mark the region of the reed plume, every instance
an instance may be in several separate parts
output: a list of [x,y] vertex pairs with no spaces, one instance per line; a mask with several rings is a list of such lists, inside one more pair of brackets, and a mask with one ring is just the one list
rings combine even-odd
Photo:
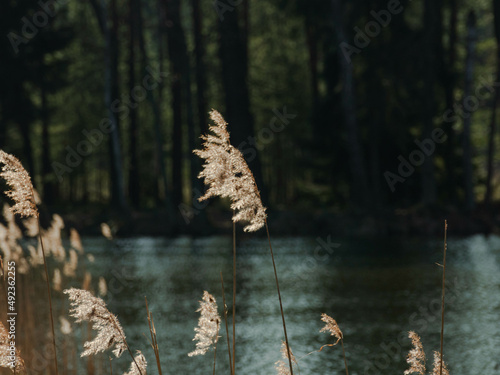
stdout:
[[443,361],[442,360],[442,356],[440,352],[436,351],[434,351],[434,357],[433,370],[432,375],[440,375],[441,373],[444,375],[449,375],[449,372],[445,362]]
[[426,368],[425,363],[426,359],[422,344],[419,336],[414,331],[410,331],[408,337],[411,339],[413,347],[409,352],[406,360],[410,367],[409,369],[405,370],[404,374],[407,375],[414,373],[425,375]]
[[322,313],[321,320],[326,324],[319,332],[329,332],[331,336],[337,338],[337,341],[333,344],[324,345],[317,351],[321,351],[325,346],[335,346],[340,340],[343,353],[344,364],[345,366],[346,375],[348,375],[348,367],[346,355],[344,346],[343,341],[343,335],[335,319],[324,313]]
[[0,367],[10,368],[14,373],[25,371],[25,365],[23,359],[21,358],[19,350],[16,348],[13,352],[10,345],[11,341],[9,337],[9,333],[3,324],[0,321]]
[[201,136],[203,143],[203,149],[192,151],[206,161],[199,175],[208,187],[206,193],[198,199],[202,201],[214,197],[229,197],[232,202],[231,207],[235,212],[232,219],[235,222],[248,222],[249,224],[244,227],[244,231],[249,232],[256,231],[264,226],[266,218],[266,209],[262,204],[260,194],[253,175],[240,151],[230,144],[230,136],[227,130],[227,124],[219,112],[212,110],[210,116],[215,125],[210,125],[209,129],[213,134]]
[[147,363],[147,362],[144,356],[141,351],[138,350],[133,362],[130,364],[130,368],[128,372],[127,372],[122,375],[146,375]]
[[324,313],[321,315],[321,319],[325,324],[325,326],[319,331],[322,332],[329,332],[331,336],[337,338],[337,341],[332,345],[336,345],[339,341],[343,339],[343,335],[335,319]]
[[75,318],[77,323],[84,321],[88,321],[92,323],[92,329],[97,331],[98,333],[95,339],[84,343],[85,351],[80,355],[83,357],[102,352],[114,346],[113,354],[119,358],[123,352],[128,349],[124,332],[116,316],[108,310],[105,303],[102,299],[93,296],[90,292],[80,289],[73,288],[62,291],[67,294],[73,308],[70,311],[70,315]]
[[284,360],[290,361],[296,365],[298,366],[298,365],[297,361],[291,349],[286,343],[285,341],[282,341],[281,347],[280,351],[283,359],[276,362],[275,363],[275,367],[278,375],[289,375],[291,374],[289,364],[287,364]]
[[9,197],[16,203],[11,207],[11,211],[16,214],[18,214],[22,217],[38,217],[38,213],[37,204],[39,201],[38,195],[36,194],[32,184],[31,179],[28,173],[17,158],[1,150],[0,151],[0,163],[3,164],[0,174],[6,181],[10,189],[6,194]]
[[204,291],[202,301],[200,301],[200,308],[195,311],[200,312],[200,317],[198,322],[198,326],[194,329],[196,333],[193,341],[198,341],[196,344],[196,349],[188,354],[188,356],[203,355],[212,347],[215,348],[219,338],[218,334],[220,329],[221,318],[218,314],[216,300],[212,295],[206,291]]

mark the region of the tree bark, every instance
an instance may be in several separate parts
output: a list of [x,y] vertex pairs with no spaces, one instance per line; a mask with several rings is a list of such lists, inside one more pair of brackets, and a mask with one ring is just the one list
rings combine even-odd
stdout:
[[[365,165],[356,116],[356,98],[352,65],[348,62],[343,54],[339,54],[339,62],[342,79],[342,85],[343,95],[342,106],[347,134],[349,154],[348,159],[351,176],[351,199],[354,205],[358,207],[365,207],[369,205],[371,201],[368,187],[366,170]],[[332,0],[333,22],[338,43],[347,42],[343,29],[342,20],[342,0]]]
[[[136,208],[140,206],[140,179],[138,153],[138,137],[139,133],[138,122],[138,114],[137,107],[132,105],[129,114],[129,156],[128,181],[128,192],[131,203]],[[128,84],[129,92],[132,92],[136,84],[135,73],[135,60],[136,56],[135,51],[136,46],[137,26],[138,9],[137,0],[129,0],[129,41],[128,72]]]
[[[465,192],[465,208],[468,212],[473,209],[475,204],[474,200],[473,183],[472,149],[470,135],[471,132],[472,112],[464,114],[463,147],[464,186]],[[467,108],[466,99],[472,95],[473,77],[475,54],[475,47],[477,39],[476,17],[474,12],[470,11],[468,16],[467,23],[467,39],[466,48],[467,52],[465,66],[464,108]]]
[[[442,0],[425,0],[423,42],[424,47],[423,82],[422,101],[423,99],[422,118],[423,127],[422,134],[422,139],[432,139],[432,133],[434,126],[435,101],[434,86],[437,76],[437,56],[439,56],[442,34],[441,20],[442,4]],[[422,189],[422,203],[427,206],[436,203],[437,195],[436,181],[434,171],[434,165],[435,149],[434,152],[427,156],[423,162],[421,179]]]
[[106,0],[89,0],[92,6],[96,15],[99,27],[104,37],[105,41],[105,104],[112,130],[109,136],[110,166],[111,171],[110,175],[111,189],[111,202],[114,207],[124,211],[129,209],[125,197],[122,158],[121,145],[119,131],[119,121],[111,106],[114,99],[118,99],[119,92],[118,83],[118,42],[117,38],[118,22],[118,18],[116,6],[116,0],[111,0],[112,23],[110,27],[108,22]]
[[[497,109],[500,104],[500,92],[499,88],[496,84],[495,87],[494,100],[492,104],[492,111],[489,129],[488,149],[487,158],[487,167],[486,190],[484,200],[486,206],[488,207],[492,204],[493,192],[494,160],[496,152],[496,147],[495,142],[497,122]],[[495,35],[497,47],[497,52],[496,61],[497,67],[496,82],[500,82],[500,2],[493,0],[494,26]]]

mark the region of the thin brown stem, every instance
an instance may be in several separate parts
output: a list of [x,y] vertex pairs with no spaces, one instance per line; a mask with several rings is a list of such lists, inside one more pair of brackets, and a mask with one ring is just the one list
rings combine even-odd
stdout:
[[149,310],[147,299],[145,296],[145,301],[147,312],[148,321],[150,333],[151,335],[151,345],[153,349],[155,356],[157,364],[158,372],[159,375],[162,375],[159,352],[155,327],[152,313]]
[[235,318],[236,308],[236,236],[235,223],[233,220],[233,302],[232,311],[233,317],[232,321],[233,335],[232,340],[233,346],[232,353],[233,357],[232,362],[232,374],[235,375],[235,326],[236,322]]
[[112,361],[111,363],[112,360],[110,356],[109,358],[110,372],[111,375],[113,374],[112,367]]
[[286,346],[287,348],[290,371],[290,374],[293,375],[293,368],[292,364],[291,355],[288,339],[286,327],[285,317],[283,309],[281,296],[278,277],[275,263],[274,256],[271,243],[267,221],[266,219],[265,224],[269,245],[273,266],[278,295],[283,326]]
[[56,340],[54,324],[53,313],[52,301],[50,287],[50,280],[44,246],[42,236],[40,221],[39,217],[37,214],[38,234],[39,238],[44,262],[44,267],[46,279],[47,292],[48,296],[50,314],[50,318],[52,334],[52,342],[54,350],[54,359],[55,369],[56,375],[59,375],[58,368],[57,355],[56,344]]
[[223,279],[222,272],[220,272],[222,290],[224,314],[224,318],[226,331],[227,342],[229,359],[230,373],[233,375],[232,359],[231,354],[231,349],[229,333],[228,325],[227,320],[227,307],[225,297],[225,292]]
[[445,219],[444,230],[444,243],[443,266],[442,289],[441,319],[441,326],[440,349],[440,375],[442,375],[443,367],[443,350],[444,328],[444,321],[445,299],[445,285],[446,263],[447,239],[447,222]]
[[343,341],[343,339],[340,339],[343,352],[344,363],[345,365],[346,375],[349,375],[348,371],[348,367],[345,351]]
[[[131,356],[132,359],[138,370],[140,375],[143,375],[138,364],[137,363],[129,346],[124,335],[121,333],[123,341],[126,346],[128,351]],[[116,321],[112,317],[111,321],[117,330],[117,332],[121,332],[121,331]]]
[[[214,352],[214,358],[213,371],[213,375],[215,375],[216,365],[216,360],[217,348],[217,344],[218,340],[215,341]],[[220,329],[217,329],[217,333],[219,330]]]

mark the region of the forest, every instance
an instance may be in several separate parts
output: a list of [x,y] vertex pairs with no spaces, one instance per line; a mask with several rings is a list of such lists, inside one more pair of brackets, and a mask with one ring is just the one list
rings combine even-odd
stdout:
[[198,177],[203,162],[191,151],[201,147],[200,135],[207,132],[210,109],[217,109],[228,123],[233,145],[240,149],[253,172],[265,205],[282,216],[288,228],[297,228],[308,214],[344,218],[353,215],[406,222],[409,216],[440,219],[445,216],[475,223],[452,226],[477,231],[491,230],[499,225],[494,219],[499,197],[498,109],[500,102],[500,1],[475,0],[365,1],[277,0],[251,1],[235,0],[112,0],[106,1],[20,0],[0,2],[0,148],[19,157],[30,174],[47,210],[69,214],[83,222],[96,222],[114,213],[120,217],[149,218],[149,226],[160,226],[174,234],[229,213],[227,202],[197,202],[205,188]]

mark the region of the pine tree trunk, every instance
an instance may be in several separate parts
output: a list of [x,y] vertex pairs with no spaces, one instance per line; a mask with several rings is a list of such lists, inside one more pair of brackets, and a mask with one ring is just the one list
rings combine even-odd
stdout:
[[[472,151],[471,140],[471,126],[473,113],[472,112],[464,117],[463,144],[464,185],[465,193],[465,209],[469,211],[473,209],[475,204],[474,200],[473,183]],[[473,87],[473,74],[475,55],[475,46],[477,39],[476,17],[474,12],[471,11],[468,16],[467,23],[467,41],[466,48],[467,52],[465,66],[465,79],[464,98],[471,97]],[[467,103],[464,102],[464,108],[467,108]]]
[[[351,176],[351,199],[354,205],[358,207],[365,207],[370,204],[370,193],[368,189],[366,170],[356,116],[356,102],[353,72],[352,65],[348,62],[343,54],[339,54],[339,63],[342,80],[343,99],[342,106],[347,134],[348,146],[349,154],[348,159]],[[346,38],[344,34],[342,22],[342,0],[332,0],[332,7],[334,27],[338,43],[346,42]]]
[[[139,133],[138,124],[138,115],[137,107],[131,106],[129,114],[129,156],[128,181],[128,192],[131,203],[136,208],[140,206],[140,183],[138,152],[138,137]],[[136,44],[138,8],[136,0],[129,0],[129,41],[128,72],[128,84],[129,92],[132,92],[136,84],[135,73],[135,52]]]
[[[495,86],[494,100],[492,104],[492,111],[489,130],[487,161],[486,193],[484,199],[486,206],[488,206],[492,203],[493,193],[494,160],[496,152],[496,147],[495,143],[497,122],[497,109],[500,104],[500,91],[498,85]],[[496,82],[500,82],[500,2],[493,0],[494,26],[497,49],[496,53],[497,53],[496,61],[497,67]]]

